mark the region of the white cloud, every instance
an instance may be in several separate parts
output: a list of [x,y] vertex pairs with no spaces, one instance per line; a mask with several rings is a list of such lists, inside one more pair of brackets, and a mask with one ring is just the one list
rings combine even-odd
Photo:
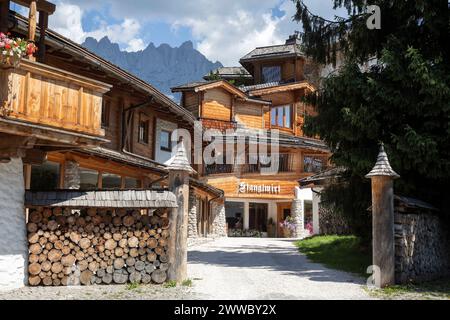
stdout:
[[137,20],[130,18],[126,18],[119,24],[109,24],[103,20],[98,21],[99,25],[96,29],[88,32],[84,31],[82,24],[83,11],[78,5],[62,2],[57,5],[56,13],[50,17],[49,22],[50,28],[78,43],[82,43],[87,37],[92,37],[98,40],[106,36],[113,42],[117,43],[126,48],[127,51],[137,51],[145,48],[145,43],[139,36],[141,29],[141,25]]
[[142,39],[133,39],[128,42],[129,45],[125,50],[129,52],[136,52],[142,50],[143,50],[147,47]]
[[[158,22],[167,23],[175,34],[177,28],[184,27],[189,28],[199,51],[212,60],[218,60],[227,65],[238,65],[239,58],[258,46],[262,46],[283,43],[288,36],[296,30],[301,30],[301,26],[292,20],[295,10],[295,5],[292,0],[230,0],[224,1],[202,0],[168,0],[160,1],[134,0],[131,6],[129,1],[117,0],[102,1],[82,0],[65,0],[61,3],[57,3],[56,15],[50,18],[51,22],[57,16],[56,30],[78,41],[88,36],[92,36],[98,39],[106,35],[111,41],[119,43],[126,51],[136,51],[145,48],[141,26],[147,23]],[[121,22],[120,24],[108,24],[104,20],[96,30],[89,32],[83,32],[81,25],[81,19],[83,12],[80,8],[100,11]],[[333,17],[332,0],[305,0],[312,12],[331,18]],[[272,17],[272,10],[275,6],[285,13],[280,17]]]
[[81,21],[83,12],[82,12],[81,8],[76,5],[60,3],[57,8],[54,15],[49,18],[49,24],[50,28],[76,42],[81,43],[85,38],[85,34],[83,30]]

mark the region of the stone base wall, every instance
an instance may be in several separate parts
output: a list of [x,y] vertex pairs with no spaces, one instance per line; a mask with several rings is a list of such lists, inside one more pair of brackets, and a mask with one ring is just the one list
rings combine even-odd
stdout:
[[320,234],[327,235],[344,235],[351,234],[351,230],[346,220],[342,215],[338,213],[331,207],[324,205],[322,202],[319,208],[319,218]]
[[292,214],[292,218],[294,219],[295,229],[292,233],[292,237],[295,238],[300,238],[304,237],[305,233],[304,226],[304,209],[303,204],[301,200],[295,200],[292,202],[292,206],[291,210]]
[[19,288],[24,286],[26,282],[26,269],[28,253],[26,234],[26,226],[24,206],[24,195],[25,189],[23,175],[23,164],[21,159],[13,159],[8,163],[0,163],[0,291],[9,290]]
[[226,217],[225,210],[225,205],[222,203],[212,202],[212,215],[213,219],[212,228],[212,236],[219,237],[227,237]]
[[76,190],[80,189],[80,170],[79,165],[77,162],[73,161],[66,161],[64,165],[64,188],[67,189]]
[[188,238],[197,238],[198,236],[197,223],[197,201],[194,190],[190,190],[189,197],[189,202],[188,223]]
[[428,213],[405,214],[396,212],[395,215],[395,244],[396,266],[396,283],[407,283],[411,281],[426,281],[436,279],[450,275],[450,233],[442,220],[436,215]]

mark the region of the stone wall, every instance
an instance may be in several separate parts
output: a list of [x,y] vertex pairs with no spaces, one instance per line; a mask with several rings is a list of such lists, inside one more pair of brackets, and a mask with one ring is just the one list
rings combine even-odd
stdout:
[[331,206],[327,206],[322,201],[319,207],[319,218],[320,234],[327,235],[332,235],[336,234],[339,235],[343,235],[350,234],[351,230],[344,216],[335,211]]
[[292,237],[297,238],[302,238],[305,232],[304,227],[304,205],[302,201],[297,199],[296,199],[292,202],[292,206],[291,210],[293,219],[294,219],[295,229],[292,234]]
[[197,201],[195,193],[195,191],[191,189],[189,195],[189,202],[188,223],[188,238],[197,238],[198,236],[197,223]]
[[65,161],[64,168],[64,189],[67,189],[76,190],[80,189],[80,172],[79,165],[77,162],[73,161]]
[[212,204],[212,215],[213,219],[212,228],[212,236],[217,237],[227,237],[226,222],[225,206],[224,203],[217,202],[213,201]]
[[24,286],[26,281],[26,274],[25,267],[27,263],[28,250],[27,245],[25,221],[24,200],[24,195],[25,189],[23,175],[23,164],[21,159],[13,159],[8,163],[0,163],[0,291],[19,288]]
[[395,212],[395,244],[396,266],[396,283],[406,283],[412,281],[426,281],[440,278],[450,274],[450,234],[444,223],[438,215],[427,212],[409,213],[405,213]]

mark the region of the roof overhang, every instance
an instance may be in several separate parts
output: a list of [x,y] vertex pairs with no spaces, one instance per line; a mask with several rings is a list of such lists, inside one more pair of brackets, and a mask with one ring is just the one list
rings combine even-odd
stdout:
[[251,90],[247,93],[251,96],[259,96],[290,91],[304,89],[308,90],[311,92],[317,91],[316,87],[307,81],[300,81],[302,82],[298,82],[281,85],[276,86],[272,87],[253,90]]
[[58,190],[54,191],[26,191],[25,198],[25,207],[48,207],[85,208],[108,208],[113,209],[117,208],[134,209],[163,208],[174,208],[178,207],[176,197],[172,192],[168,191],[140,190],[121,190],[99,191],[64,190]]
[[221,88],[236,96],[241,98],[244,99],[247,97],[245,93],[233,85],[226,81],[222,80],[214,82],[205,84],[194,88],[195,93],[196,92],[200,92],[216,88]]

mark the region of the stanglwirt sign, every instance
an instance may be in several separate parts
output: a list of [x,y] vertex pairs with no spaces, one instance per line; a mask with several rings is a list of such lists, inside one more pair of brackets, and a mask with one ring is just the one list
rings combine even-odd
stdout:
[[281,186],[279,185],[268,185],[264,184],[260,185],[254,185],[243,182],[239,184],[238,191],[240,193],[247,193],[268,194],[280,194],[281,192]]

